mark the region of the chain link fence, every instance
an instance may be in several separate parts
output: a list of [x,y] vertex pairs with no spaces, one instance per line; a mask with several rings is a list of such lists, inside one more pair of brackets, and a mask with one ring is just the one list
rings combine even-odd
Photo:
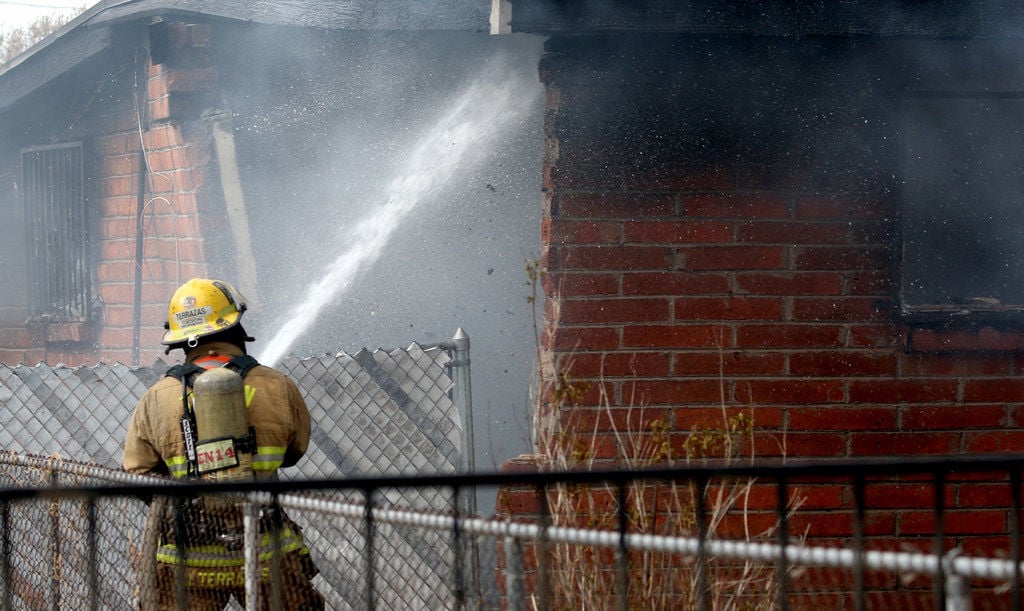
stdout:
[[[313,428],[308,453],[295,468],[282,471],[283,480],[334,479],[356,476],[416,474],[451,474],[472,466],[472,438],[463,422],[470,423],[468,339],[460,332],[452,342],[426,347],[414,343],[405,349],[371,351],[306,358],[287,357],[277,368],[297,382],[311,413]],[[137,400],[170,366],[159,359],[152,367],[130,367],[120,364],[72,368],[61,366],[0,366],[0,445],[11,456],[46,456],[72,464],[91,465],[118,470],[126,427]],[[85,543],[75,536],[59,541],[63,549],[46,550],[30,545],[52,532],[80,533],[83,507],[62,501],[21,502],[9,510],[10,532],[17,533],[11,575],[14,592],[26,608],[50,608],[39,601],[61,600],[61,608],[83,608],[66,603],[83,591],[81,565],[67,560],[79,557]],[[395,608],[430,608],[450,597],[453,586],[444,568],[454,551],[444,534],[383,524],[373,534],[379,553],[377,600]],[[321,573],[315,581],[332,608],[364,608],[363,574],[350,568],[360,560],[366,534],[358,523],[333,521],[313,512],[288,513],[299,526]],[[97,556],[102,596],[114,608],[130,608],[136,594],[131,589],[133,568],[140,561],[146,506],[130,497],[101,500]],[[421,511],[443,512],[475,510],[473,499],[444,488],[375,489],[371,502]],[[55,485],[72,486],[96,483],[96,472],[71,470],[72,477],[48,463],[32,466],[8,467],[0,475],[1,485],[23,487]],[[331,499],[365,502],[356,490]],[[467,563],[467,583],[477,583],[474,563]]]

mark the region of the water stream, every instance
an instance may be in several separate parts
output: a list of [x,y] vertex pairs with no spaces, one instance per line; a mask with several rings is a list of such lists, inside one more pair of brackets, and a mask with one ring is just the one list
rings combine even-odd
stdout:
[[337,240],[342,250],[316,282],[309,287],[258,357],[259,362],[272,366],[276,365],[313,323],[324,308],[331,304],[359,278],[382,254],[396,228],[420,204],[441,189],[458,173],[463,173],[485,160],[495,143],[525,116],[537,95],[538,85],[500,70],[489,69],[449,102],[442,115],[426,124],[430,127],[407,149],[409,153],[399,170],[381,190],[381,198],[355,226],[348,227]]

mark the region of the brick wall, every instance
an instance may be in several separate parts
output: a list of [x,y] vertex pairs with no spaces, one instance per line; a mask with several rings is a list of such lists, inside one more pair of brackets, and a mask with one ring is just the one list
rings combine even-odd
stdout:
[[[722,429],[724,416],[745,413],[755,422],[743,451],[760,458],[825,459],[1010,452],[1024,448],[1024,391],[1018,347],[1022,335],[1011,326],[979,323],[958,329],[914,329],[896,316],[900,257],[896,93],[915,79],[912,73],[881,77],[850,47],[784,50],[785,45],[698,41],[682,37],[552,38],[539,70],[546,89],[542,232],[546,326],[543,337],[556,371],[567,372],[583,393],[561,407],[561,433],[588,445],[597,464],[620,462],[627,451],[614,431],[649,433],[651,421],[668,425],[671,456],[682,458],[693,429]],[[974,481],[950,487],[955,536],[974,551],[1006,538],[1008,500],[984,496],[987,484]],[[876,496],[869,536],[928,535],[933,527],[929,486],[897,482]],[[815,485],[802,491],[816,499],[814,510],[797,520],[812,538],[850,536],[852,497],[847,487]],[[521,515],[536,507],[535,491],[505,489],[498,510]],[[771,524],[774,500],[756,509]]]
[[[87,170],[96,274],[97,319],[71,337],[56,337],[43,326],[25,327],[23,311],[13,328],[5,332],[1,352],[4,362],[91,364],[98,362],[131,362],[134,344],[136,272],[141,276],[139,363],[146,364],[163,355],[160,344],[168,299],[177,286],[192,277],[230,272],[210,259],[209,237],[222,242],[228,237],[209,133],[200,116],[216,97],[216,72],[209,54],[213,29],[207,24],[162,23],[149,29],[152,58],[146,60],[141,76],[130,74],[138,65],[136,56],[108,60],[95,79],[84,78],[72,100],[89,99],[90,103],[72,110],[71,127],[67,114],[51,113],[39,121],[29,143],[50,141],[55,137],[85,142],[91,161]],[[141,79],[145,90],[141,96],[133,84]],[[139,181],[146,180],[141,195]]]

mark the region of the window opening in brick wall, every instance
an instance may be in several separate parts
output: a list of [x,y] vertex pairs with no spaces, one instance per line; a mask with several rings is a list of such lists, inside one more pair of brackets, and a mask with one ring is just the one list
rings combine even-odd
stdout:
[[903,202],[901,288],[902,313],[910,320],[952,320],[957,318],[1007,320],[1024,319],[1024,191],[1024,93],[994,94],[915,95],[904,100],[902,118],[902,198]]
[[23,193],[26,214],[28,249],[29,321],[65,323],[88,322],[92,291],[88,261],[88,234],[82,144],[77,142],[28,148],[22,151]]

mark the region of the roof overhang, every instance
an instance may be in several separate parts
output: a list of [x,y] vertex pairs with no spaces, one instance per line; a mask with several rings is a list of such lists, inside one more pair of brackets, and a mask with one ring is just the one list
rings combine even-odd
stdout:
[[387,2],[376,0],[326,0],[294,3],[269,0],[102,0],[82,14],[0,67],[0,113],[54,79],[73,70],[92,57],[116,44],[117,30],[127,23],[147,24],[156,19],[172,20],[185,19],[226,20],[246,23],[344,30],[395,31],[423,32],[430,31],[458,31],[487,32],[490,0],[394,0]]
[[936,0],[928,2],[907,0],[732,0],[492,0],[492,33],[575,34],[630,31],[771,36],[832,36],[1018,38],[1024,37],[1024,5],[1017,0]]

